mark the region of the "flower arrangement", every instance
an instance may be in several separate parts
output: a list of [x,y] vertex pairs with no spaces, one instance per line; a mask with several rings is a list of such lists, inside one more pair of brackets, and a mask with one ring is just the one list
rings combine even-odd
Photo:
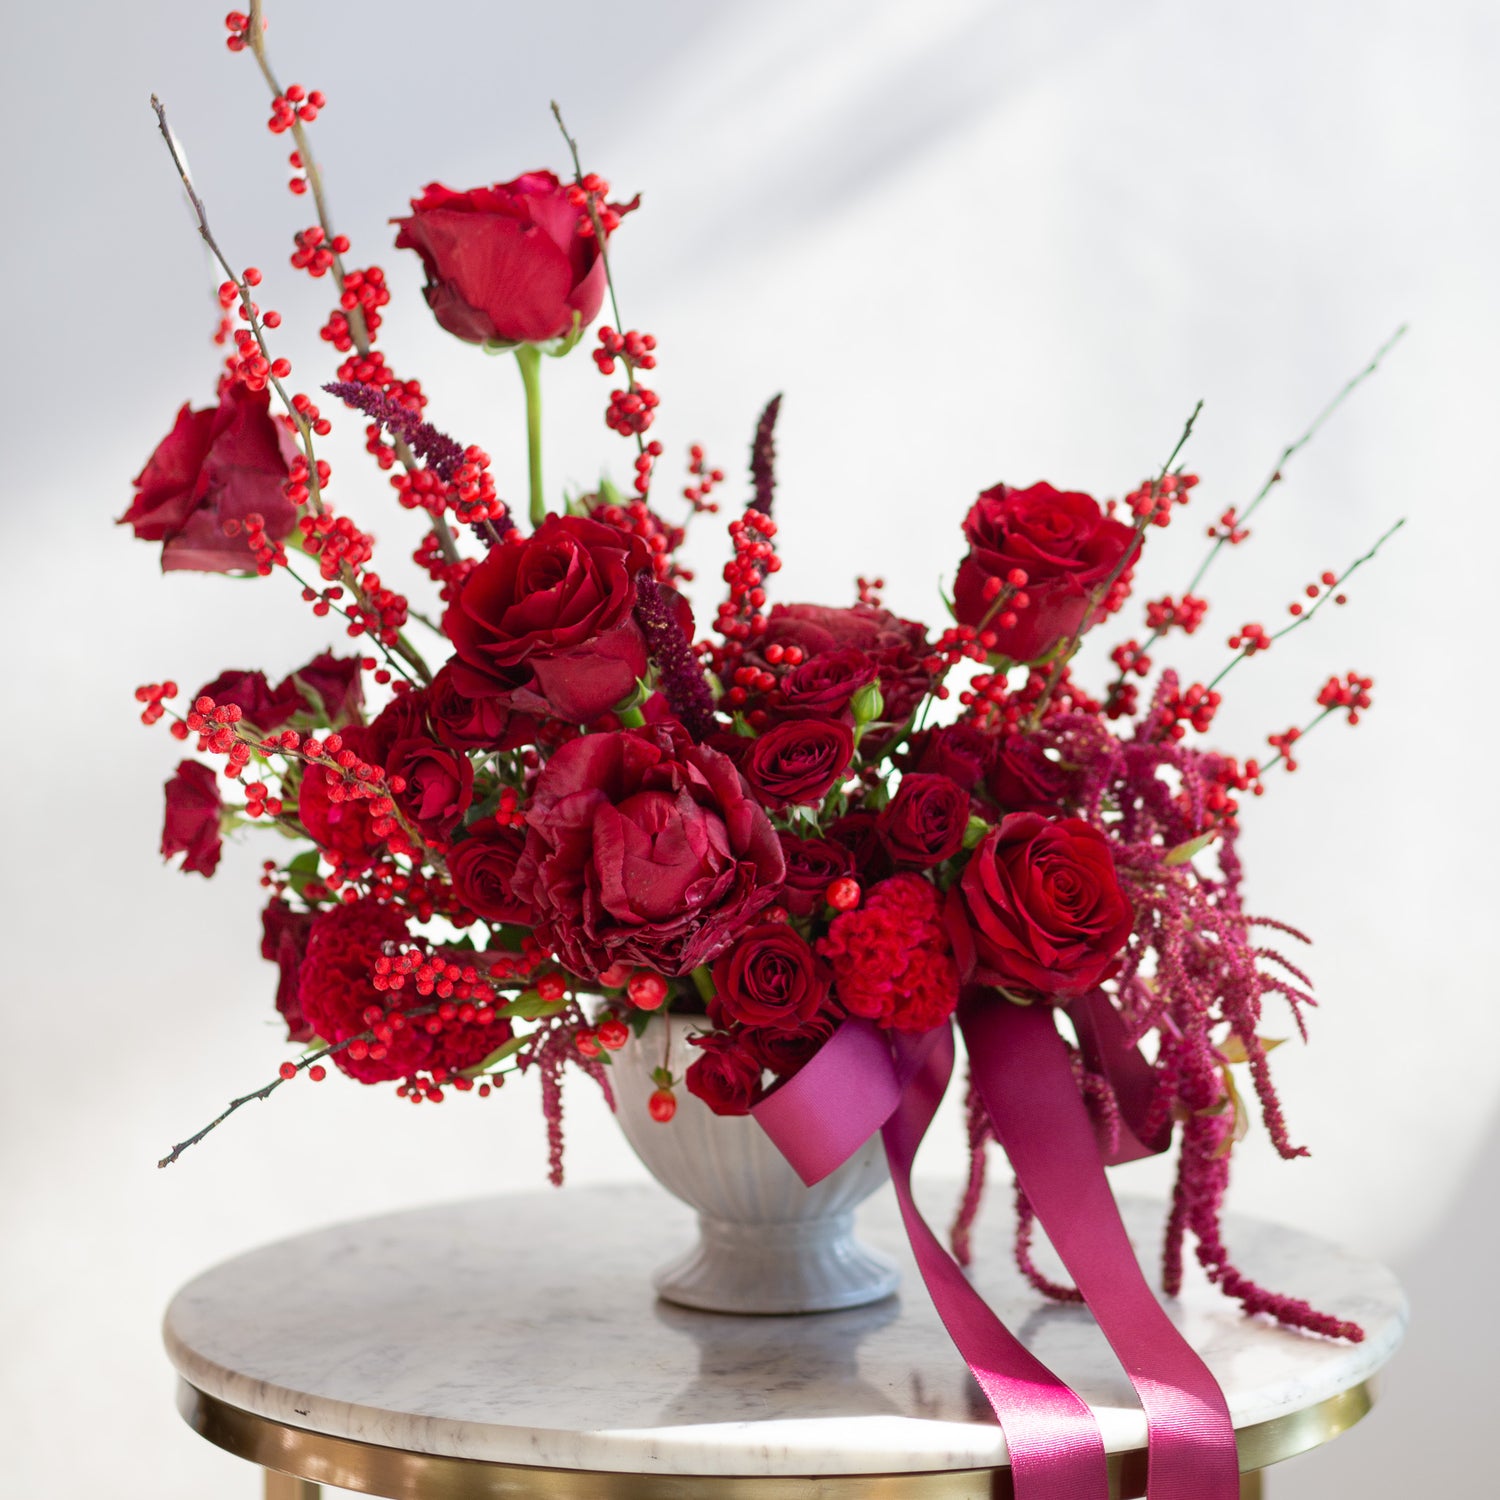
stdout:
[[[669,1121],[684,1087],[718,1113],[764,1120],[850,1035],[873,1037],[900,1063],[960,1025],[974,1055],[997,1017],[1041,1017],[1108,1160],[1180,1146],[1164,1252],[1165,1289],[1179,1286],[1189,1237],[1210,1277],[1250,1311],[1325,1335],[1358,1338],[1359,1329],[1253,1283],[1231,1263],[1218,1222],[1233,1147],[1249,1125],[1240,1066],[1278,1152],[1298,1156],[1275,1096],[1263,1011],[1276,1000],[1303,1036],[1311,984],[1282,949],[1303,935],[1244,906],[1237,843],[1242,800],[1296,767],[1304,735],[1334,715],[1356,724],[1370,703],[1370,677],[1328,676],[1308,722],[1269,736],[1270,754],[1246,760],[1205,746],[1227,674],[1346,597],[1347,581],[1381,546],[1309,582],[1278,629],[1247,622],[1228,635],[1229,660],[1211,681],[1186,683],[1155,660],[1159,641],[1204,627],[1203,577],[1223,552],[1240,546],[1291,457],[1380,361],[1384,348],[1283,455],[1258,495],[1207,525],[1208,552],[1187,589],[1145,603],[1144,631],[1113,648],[1113,678],[1092,691],[1071,673],[1081,640],[1126,607],[1150,537],[1191,501],[1199,480],[1179,463],[1197,411],[1163,464],[1116,502],[1042,484],[987,487],[967,511],[946,626],[897,618],[863,577],[852,600],[831,606],[776,598],[775,397],[754,428],[748,501],[730,520],[726,587],[706,634],[695,623],[679,553],[690,522],[719,514],[726,476],[694,445],[680,499],[661,498],[654,339],[620,319],[608,244],[630,211],[571,149],[571,175],[540,171],[462,193],[432,183],[397,221],[395,245],[419,256],[427,300],[441,328],[482,350],[514,352],[527,396],[530,493],[524,522],[494,488],[488,454],[439,430],[419,381],[396,373],[377,342],[391,287],[381,267],[355,268],[331,221],[309,135],[323,96],[275,79],[255,4],[228,17],[230,50],[251,52],[272,90],[271,132],[293,139],[291,192],[314,199],[315,221],[295,234],[291,263],[335,293],[322,336],[340,359],[316,395],[293,389],[255,268],[239,270],[217,243],[159,104],[158,119],[219,267],[224,363],[213,406],[183,409],[142,470],[123,520],[174,569],[253,575],[339,625],[352,653],[323,649],[277,683],[260,670],[228,670],[188,696],[166,680],[137,689],[143,717],[197,747],[167,783],[162,853],[211,876],[228,829],[272,827],[296,848],[264,863],[263,956],[279,966],[275,1003],[301,1055],[167,1155],[165,1166],[247,1101],[331,1068],[417,1103],[492,1092],[516,1074],[537,1073],[561,1181],[561,1075],[573,1065],[608,1089],[609,1059],[663,1009],[700,1016],[694,1057],[680,1075],[659,1069],[651,1114]],[[611,386],[604,421],[630,453],[631,481],[553,504],[539,464],[541,367],[582,342],[609,299],[591,357]],[[381,579],[372,536],[344,509],[316,447],[340,406],[355,415],[398,503],[429,523],[415,555],[439,602],[422,611]],[[952,1238],[962,1262],[999,1110],[976,1070],[969,1092],[970,1181]],[[1034,1286],[1066,1298],[1031,1261],[1034,1205],[1021,1174],[1015,1254]]]

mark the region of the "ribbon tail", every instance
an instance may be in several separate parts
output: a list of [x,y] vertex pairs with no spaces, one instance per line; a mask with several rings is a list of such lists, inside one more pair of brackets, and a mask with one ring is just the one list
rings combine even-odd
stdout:
[[992,997],[965,1002],[959,1017],[977,1088],[1028,1200],[1131,1380],[1146,1414],[1149,1436],[1148,1491],[1151,1500],[1238,1500],[1239,1474],[1235,1438],[1225,1399],[1211,1372],[1170,1321],[1142,1274],[1105,1176],[1092,1124],[1073,1080],[1067,1051],[1048,1006],[1017,1006]]
[[994,1411],[1007,1442],[1016,1500],[1105,1500],[1109,1492],[1106,1458],[1098,1427],[1087,1405],[1032,1355],[1003,1324],[969,1282],[923,1218],[914,1201],[911,1177],[915,1156],[950,1080],[954,1058],[953,1030],[945,1025],[916,1040],[897,1038],[903,1054],[900,1072],[907,1080],[899,1104],[882,1129],[893,1185],[917,1263],[939,1315]]
[[1067,1012],[1074,1025],[1086,1067],[1107,1079],[1119,1107],[1118,1140],[1108,1141],[1103,1130],[1098,1132],[1106,1166],[1158,1155],[1171,1144],[1172,1127],[1170,1118],[1165,1116],[1153,1128],[1148,1129],[1156,1088],[1156,1073],[1132,1042],[1125,1023],[1105,992],[1096,989],[1068,1005]]

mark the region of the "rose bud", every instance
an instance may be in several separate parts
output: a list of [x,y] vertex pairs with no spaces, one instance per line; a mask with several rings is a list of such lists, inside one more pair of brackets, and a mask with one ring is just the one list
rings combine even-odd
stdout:
[[722,1033],[711,1033],[691,1038],[692,1044],[702,1049],[703,1054],[687,1068],[684,1081],[689,1092],[702,1100],[716,1115],[746,1115],[760,1097],[762,1068],[756,1057],[737,1039]]

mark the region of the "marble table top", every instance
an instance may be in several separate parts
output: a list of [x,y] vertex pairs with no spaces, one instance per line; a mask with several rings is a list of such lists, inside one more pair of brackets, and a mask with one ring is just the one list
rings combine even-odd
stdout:
[[[167,1352],[186,1382],[227,1404],[296,1428],[426,1454],[560,1468],[655,1474],[738,1475],[909,1473],[1004,1466],[1005,1442],[966,1367],[941,1326],[908,1253],[889,1186],[860,1211],[861,1237],[904,1263],[901,1294],[863,1309],[801,1317],[737,1317],[690,1312],[654,1299],[649,1272],[692,1242],[691,1212],[656,1188],[631,1186],[513,1195],[419,1209],[328,1228],[252,1251],[202,1274],[176,1296],[165,1317]],[[1230,1216],[1226,1239],[1243,1270],[1264,1283],[1364,1325],[1368,1338],[1358,1346],[1297,1334],[1251,1319],[1200,1278],[1167,1308],[1221,1381],[1237,1428],[1300,1412],[1364,1382],[1391,1356],[1404,1330],[1405,1302],[1386,1269],[1300,1232]],[[1003,1206],[998,1200],[981,1221],[975,1282],[1010,1328],[1092,1405],[1110,1452],[1142,1447],[1146,1424],[1126,1378],[1085,1309],[1045,1303],[1023,1283],[1009,1261]],[[1125,1199],[1125,1218],[1149,1272],[1162,1227],[1162,1205]],[[946,1224],[957,1196],[950,1186],[922,1185],[918,1193],[931,1223]]]

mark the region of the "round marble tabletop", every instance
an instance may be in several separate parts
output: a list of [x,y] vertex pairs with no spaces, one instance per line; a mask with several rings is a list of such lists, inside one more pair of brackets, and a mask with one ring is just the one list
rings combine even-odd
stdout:
[[[799,1317],[736,1317],[681,1310],[652,1297],[650,1271],[692,1241],[691,1212],[653,1187],[613,1187],[506,1196],[419,1209],[337,1226],[257,1249],[204,1273],[178,1293],[165,1316],[165,1341],[182,1381],[182,1411],[208,1438],[274,1468],[383,1495],[418,1494],[414,1454],[451,1479],[456,1464],[657,1476],[927,1475],[1004,1468],[1006,1445],[977,1387],[937,1318],[911,1260],[888,1187],[860,1212],[861,1236],[904,1263],[901,1294],[859,1310]],[[1370,1379],[1398,1346],[1406,1315],[1400,1288],[1385,1268],[1297,1231],[1230,1216],[1226,1239],[1248,1275],[1364,1326],[1364,1343],[1333,1342],[1250,1320],[1203,1280],[1166,1306],[1223,1385],[1240,1439],[1242,1468],[1255,1468],[1326,1440],[1368,1410]],[[979,1244],[975,1282],[1008,1326],[1093,1407],[1111,1454],[1132,1454],[1145,1444],[1145,1421],[1123,1372],[1085,1309],[1042,1302],[1011,1266],[997,1202]],[[1125,1218],[1149,1272],[1163,1222],[1160,1204],[1125,1200]],[[932,1223],[946,1223],[956,1197],[951,1187],[923,1185],[919,1194]],[[449,1482],[421,1494],[540,1494],[518,1487],[462,1489]],[[390,1450],[406,1457],[401,1484],[369,1456]]]

